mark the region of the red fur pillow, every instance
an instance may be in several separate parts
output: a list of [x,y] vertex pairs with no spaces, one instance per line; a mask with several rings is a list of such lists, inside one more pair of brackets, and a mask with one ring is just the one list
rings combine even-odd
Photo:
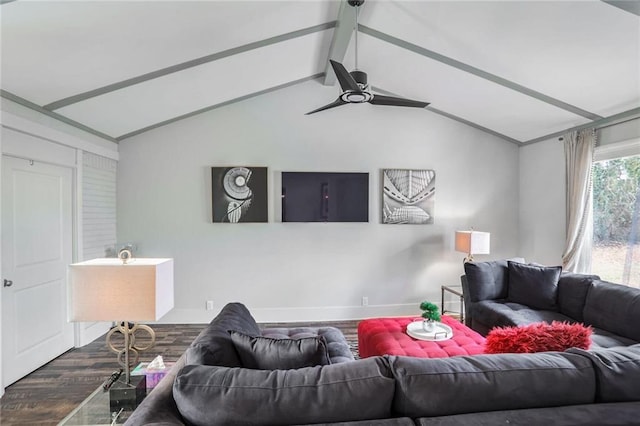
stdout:
[[554,321],[550,324],[542,322],[520,327],[499,327],[490,331],[486,338],[485,353],[528,353],[550,351],[563,351],[572,347],[588,349],[590,345],[591,328],[578,323],[573,324],[564,322]]

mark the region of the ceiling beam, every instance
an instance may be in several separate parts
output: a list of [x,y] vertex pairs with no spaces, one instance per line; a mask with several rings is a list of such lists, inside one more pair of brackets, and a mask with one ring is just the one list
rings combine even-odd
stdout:
[[505,140],[518,146],[520,146],[523,144],[518,140],[510,137],[503,134],[470,121],[455,115],[446,112],[430,106],[427,106],[426,109],[435,113],[456,121],[471,127],[475,128],[484,132]]
[[329,61],[330,59],[342,63],[343,61],[354,30],[355,24],[356,8],[348,5],[347,0],[343,0],[340,5],[335,27],[325,67],[325,75],[323,84],[329,86],[333,85],[336,81],[336,77]]
[[640,2],[636,0],[602,0],[603,2],[638,16],[640,16]]
[[627,121],[631,118],[636,117],[640,118],[640,107],[639,107],[591,122],[587,123],[564,130],[556,132],[550,134],[526,141],[522,143],[523,146],[532,144],[554,138],[562,136],[569,132],[592,128],[597,129],[617,124],[621,122]]
[[108,135],[57,113],[45,109],[23,98],[6,91],[7,90],[0,89],[0,97],[7,99],[32,110],[50,117],[78,129],[94,135],[112,142],[117,142],[116,139]]
[[[445,117],[482,131],[505,140],[516,145],[520,146],[521,142],[520,141],[493,130],[480,125],[455,115],[433,107],[429,105],[423,109],[425,109]],[[373,90],[382,94],[385,95],[397,97],[402,97],[397,94],[387,91],[378,87],[372,87]]]
[[325,30],[332,28],[336,25],[336,20],[287,33],[233,48],[220,52],[208,55],[168,67],[95,89],[59,100],[46,105],[43,108],[51,111],[95,97],[164,76],[198,66],[234,55],[260,48]]
[[157,123],[145,127],[120,136],[116,138],[118,141],[135,136],[140,134],[169,124],[197,115],[252,98],[305,82],[323,77],[323,72],[292,81],[255,92],[197,110]]
[[498,76],[430,50],[363,25],[359,25],[360,31],[361,32],[389,43],[445,64],[487,80],[541,101],[583,117],[593,120],[601,119],[602,117],[598,115],[551,97],[539,92]]

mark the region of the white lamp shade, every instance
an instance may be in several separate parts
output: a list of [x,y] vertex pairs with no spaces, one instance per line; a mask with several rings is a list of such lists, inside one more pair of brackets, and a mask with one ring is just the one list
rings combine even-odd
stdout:
[[174,307],[173,273],[173,259],[136,258],[125,264],[119,258],[101,258],[73,264],[69,266],[70,305],[69,321],[156,321]]
[[486,232],[470,231],[456,231],[455,236],[455,247],[456,251],[467,253],[472,255],[475,254],[490,254],[490,233]]

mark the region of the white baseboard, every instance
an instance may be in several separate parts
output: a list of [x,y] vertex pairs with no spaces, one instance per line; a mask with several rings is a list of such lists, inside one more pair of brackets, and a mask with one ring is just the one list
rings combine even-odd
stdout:
[[[258,323],[273,322],[304,322],[327,321],[349,320],[379,317],[406,316],[419,316],[420,312],[416,303],[410,304],[377,305],[359,306],[304,307],[289,308],[285,307],[267,308],[257,308],[247,307]],[[188,324],[209,323],[218,313],[220,309],[209,311],[202,309],[189,309],[175,308],[157,322],[169,324],[173,323]]]

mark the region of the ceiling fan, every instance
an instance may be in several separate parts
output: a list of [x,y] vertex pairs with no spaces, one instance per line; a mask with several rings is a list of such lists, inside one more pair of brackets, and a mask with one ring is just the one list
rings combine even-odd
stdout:
[[355,37],[355,70],[349,73],[342,64],[333,60],[329,61],[335,73],[342,90],[340,96],[333,102],[309,112],[304,115],[308,115],[332,108],[352,103],[362,103],[366,102],[376,105],[398,106],[423,108],[429,105],[429,103],[402,98],[373,94],[370,90],[367,80],[367,73],[358,69],[358,17],[359,7],[363,4],[365,0],[348,0],[349,5],[356,8]]

